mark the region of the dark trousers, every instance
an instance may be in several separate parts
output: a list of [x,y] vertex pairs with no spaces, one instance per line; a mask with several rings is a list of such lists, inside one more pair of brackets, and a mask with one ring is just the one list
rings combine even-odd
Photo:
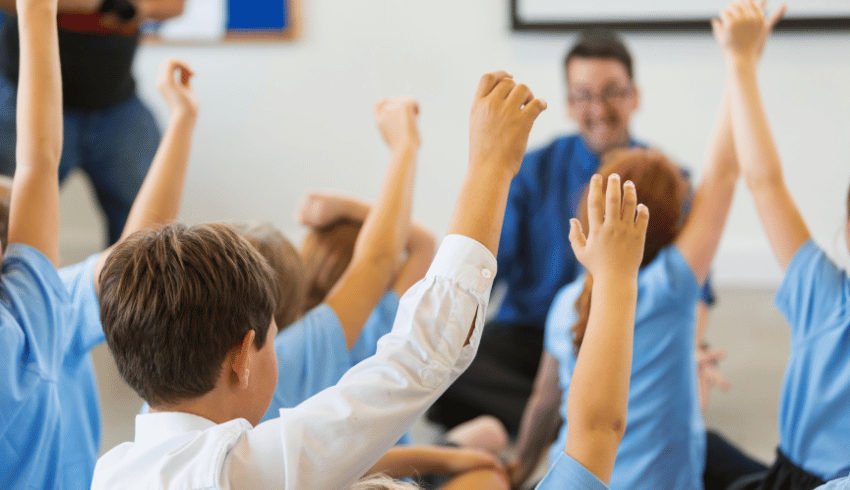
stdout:
[[514,436],[517,432],[524,408],[531,394],[543,348],[544,334],[543,325],[514,325],[490,321],[485,327],[476,357],[470,366],[427,412],[427,418],[449,429],[481,415],[487,414],[497,417]]
[[706,462],[704,476],[704,484],[705,490],[727,490],[734,483],[745,477],[767,471],[767,466],[748,456],[721,435],[713,430],[706,430]]
[[732,485],[728,490],[812,490],[826,483],[821,478],[808,472],[788,459],[781,450],[777,449],[777,459],[769,469],[759,474],[743,478]]

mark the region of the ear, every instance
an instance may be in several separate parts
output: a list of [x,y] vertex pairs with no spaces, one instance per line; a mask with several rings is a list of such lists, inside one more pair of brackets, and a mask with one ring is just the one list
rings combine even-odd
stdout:
[[238,350],[232,364],[232,369],[236,375],[239,382],[239,389],[247,389],[249,384],[250,370],[250,357],[249,353],[250,347],[254,342],[255,334],[255,330],[250,330],[244,337],[238,346],[234,347]]

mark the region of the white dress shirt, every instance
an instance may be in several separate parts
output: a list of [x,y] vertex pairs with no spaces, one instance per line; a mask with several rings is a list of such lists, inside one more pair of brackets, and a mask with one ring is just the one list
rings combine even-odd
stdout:
[[[191,414],[174,412],[137,415],[135,442],[121,443],[98,460],[92,489],[243,489],[344,490],[351,486],[379,459],[469,365],[477,351],[496,267],[495,257],[481,244],[465,236],[451,235],[445,238],[426,276],[402,297],[392,332],[380,339],[376,355],[356,365],[335,385],[291,409],[280,409],[280,417],[252,427],[244,418],[218,424]],[[474,320],[474,328],[468,345],[464,345]]]

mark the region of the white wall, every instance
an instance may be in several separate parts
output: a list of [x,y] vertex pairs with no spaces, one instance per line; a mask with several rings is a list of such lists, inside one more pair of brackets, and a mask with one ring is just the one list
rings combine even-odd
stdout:
[[[534,146],[573,128],[564,118],[561,58],[574,35],[519,35],[509,32],[508,0],[420,1],[361,0],[356,2],[313,0],[303,1],[303,38],[296,43],[226,44],[200,47],[149,45],[142,48],[135,67],[141,91],[164,123],[167,112],[153,86],[159,63],[168,55],[187,59],[196,71],[195,86],[202,104],[181,218],[188,222],[261,219],[275,222],[291,237],[300,238],[300,231],[290,216],[305,188],[331,188],[368,198],[375,197],[388,155],[371,120],[371,103],[380,96],[410,94],[420,98],[423,142],[414,211],[417,219],[444,234],[466,164],[469,102],[482,72],[504,67],[549,102],[550,108],[540,117],[530,137]],[[831,252],[847,253],[840,234],[844,221],[844,204],[850,171],[850,33],[806,34],[781,33],[770,41],[761,70],[764,95],[791,188],[817,240]],[[720,99],[723,69],[720,53],[708,33],[629,34],[625,37],[637,61],[637,79],[643,93],[642,107],[634,121],[634,136],[661,147],[699,175],[704,145]],[[740,188],[717,263],[717,282],[728,285],[772,285],[780,277],[747,193]],[[65,192],[64,221],[76,230],[65,234],[65,241],[92,241],[99,222],[75,216],[74,204],[84,199],[78,185]]]

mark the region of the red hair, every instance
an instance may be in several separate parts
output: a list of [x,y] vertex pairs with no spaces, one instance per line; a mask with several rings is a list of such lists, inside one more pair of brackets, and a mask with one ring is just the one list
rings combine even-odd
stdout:
[[[671,244],[679,233],[684,223],[683,202],[688,192],[688,183],[683,176],[681,170],[660,152],[655,149],[616,149],[603,156],[603,163],[598,172],[603,178],[603,189],[607,188],[608,177],[616,172],[621,178],[621,182],[632,181],[636,189],[638,201],[648,207],[650,214],[643,259],[641,263],[641,268],[652,262],[661,250]],[[584,288],[575,305],[579,316],[578,320],[572,328],[574,350],[577,355],[584,336],[590,311],[592,283],[592,277],[587,273]],[[584,230],[588,230],[587,203],[587,190],[585,189],[578,212],[578,217]]]

